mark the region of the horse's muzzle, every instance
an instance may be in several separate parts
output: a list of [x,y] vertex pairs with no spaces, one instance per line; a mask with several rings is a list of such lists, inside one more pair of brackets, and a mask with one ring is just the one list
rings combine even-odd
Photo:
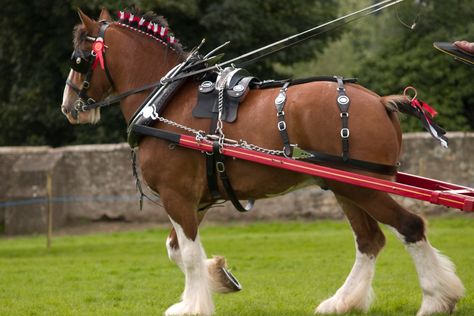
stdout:
[[64,104],[62,105],[61,106],[61,111],[66,117],[71,124],[77,124],[79,123],[77,110],[76,112],[75,109],[70,107],[70,106]]
[[62,106],[61,104],[61,110],[63,114],[67,116],[70,112],[70,111],[67,107],[67,106],[63,104]]

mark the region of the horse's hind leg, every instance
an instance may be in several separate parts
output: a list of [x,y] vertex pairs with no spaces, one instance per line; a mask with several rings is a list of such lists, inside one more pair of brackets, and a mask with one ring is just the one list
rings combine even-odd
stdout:
[[[208,270],[209,279],[211,290],[216,293],[227,293],[236,292],[241,290],[241,285],[228,269],[226,259],[221,256],[213,256],[215,257],[206,259],[206,263]],[[184,272],[181,252],[175,229],[173,227],[166,241],[166,246],[170,260],[176,263],[180,269]],[[200,224],[203,219],[207,210],[198,212],[198,219]]]
[[376,220],[387,225],[392,228],[405,245],[415,264],[423,294],[423,301],[417,315],[430,315],[436,313],[449,313],[453,311],[457,302],[464,296],[464,288],[462,283],[455,273],[455,269],[453,263],[446,257],[440,254],[439,251],[431,246],[425,235],[425,224],[422,218],[409,212],[393,200],[387,193],[369,190],[348,186],[336,185],[338,193],[343,194],[347,198],[349,198],[362,208]]
[[[408,221],[400,221],[399,226],[393,226],[388,223],[394,231],[398,238],[403,242],[411,256],[415,264],[419,280],[423,293],[423,302],[416,316],[429,315],[439,313],[449,313],[453,312],[457,303],[464,295],[464,287],[461,281],[455,273],[455,267],[449,258],[441,254],[438,250],[431,246],[425,234],[425,223],[420,217],[416,216]],[[388,195],[384,198],[385,204],[384,206],[392,210],[397,210],[401,213],[406,211],[392,199]]]
[[345,213],[350,223],[355,235],[356,243],[356,255],[355,262],[351,271],[344,283],[333,296],[325,300],[317,307],[315,312],[325,314],[344,313],[352,310],[367,311],[371,305],[373,297],[372,282],[375,270],[375,265],[376,257],[385,244],[385,238],[376,221],[373,219],[362,209],[349,200],[340,196],[336,196]]

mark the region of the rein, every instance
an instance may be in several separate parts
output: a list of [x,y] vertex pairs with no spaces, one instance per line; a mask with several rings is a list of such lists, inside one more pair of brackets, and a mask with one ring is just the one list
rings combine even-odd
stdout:
[[[173,81],[202,74],[210,71],[214,71],[225,68],[225,66],[229,66],[234,65],[239,68],[243,68],[248,66],[263,58],[300,44],[310,39],[348,24],[402,2],[406,0],[383,0],[360,10],[353,12],[299,33],[246,53],[231,59],[211,66],[206,68],[187,73],[181,74],[181,75],[169,80]],[[227,44],[226,42],[223,46]]]
[[[110,106],[121,101],[123,99],[131,95],[151,89],[162,85],[162,81],[158,81],[144,86],[129,90],[125,92],[106,99],[102,101],[82,105],[79,111],[88,111],[97,108]],[[68,83],[69,79],[66,83],[77,93],[76,89],[79,90],[76,86],[72,86]]]

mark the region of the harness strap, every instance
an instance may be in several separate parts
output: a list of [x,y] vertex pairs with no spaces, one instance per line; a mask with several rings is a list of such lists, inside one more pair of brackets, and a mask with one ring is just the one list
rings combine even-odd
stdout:
[[137,191],[138,189],[140,196],[139,200],[140,210],[140,212],[143,208],[143,198],[145,195],[142,188],[139,176],[137,170],[137,163],[136,165],[137,154],[135,149],[132,149],[131,152],[132,172],[133,175],[135,179]]
[[104,66],[105,73],[108,80],[111,85],[112,89],[116,90],[115,89],[115,84],[112,78],[108,67],[107,66],[106,58],[106,54],[103,54]]
[[283,110],[287,99],[286,92],[290,83],[290,81],[285,82],[280,91],[274,102],[277,112],[277,117],[278,121],[277,126],[284,144],[283,149],[284,155],[291,158],[292,152],[292,148],[290,144],[289,136],[287,130],[287,125],[285,121],[285,113]]
[[[85,78],[82,84],[82,86],[78,94],[79,98],[86,101],[87,104],[90,104],[95,102],[95,100],[89,96],[87,92],[90,87],[90,83],[92,75],[93,70],[92,69],[90,66],[85,76]],[[93,62],[92,60],[91,63]]]
[[205,154],[206,162],[206,174],[208,186],[209,191],[213,200],[217,200],[222,197],[221,196],[221,195],[218,188],[217,178],[216,167],[216,162],[215,157],[213,154],[203,153]]
[[[337,79],[333,76],[315,76],[313,77],[302,78],[296,79],[292,79],[290,82],[290,86],[298,85],[313,82],[319,82],[324,81],[337,82]],[[272,88],[282,87],[284,83],[288,81],[288,78],[283,80],[267,80],[260,82],[254,82],[251,86],[251,88],[265,89]],[[354,78],[343,78],[343,83],[356,83],[358,79]]]
[[[342,160],[342,157],[318,152],[310,152],[313,156],[301,160],[319,164],[323,163],[336,164],[345,167],[353,168],[366,171],[389,175],[393,175],[397,173],[398,165],[390,165],[380,164],[372,162],[349,158],[347,162]],[[159,138],[174,143],[179,144],[181,135],[172,132],[156,128],[135,124],[132,128],[134,132],[144,135]]]
[[[208,188],[210,192],[212,199],[216,200],[221,197],[218,187],[216,169],[216,165],[215,154],[210,154],[212,155],[206,153],[206,164],[207,176]],[[217,125],[218,114],[213,112],[213,117],[211,118],[210,133],[212,134],[215,132]]]
[[331,155],[329,154],[311,151],[306,151],[311,154],[311,157],[305,158],[301,160],[313,163],[319,164],[323,163],[345,167],[382,174],[391,176],[397,173],[399,165],[392,165],[380,164],[368,161],[360,160],[351,158],[347,158],[345,161],[341,156]]
[[[95,39],[102,39],[102,41],[103,41],[105,37],[105,33],[106,29],[110,26],[110,23],[106,21],[100,21],[100,26],[97,38]],[[101,55],[103,59],[103,64],[106,76],[110,83],[113,89],[115,86],[114,81],[113,81],[107,66],[106,59],[106,55],[105,53]],[[96,61],[97,57],[98,56],[94,56],[94,60],[92,61],[92,65],[98,61]],[[95,67],[91,67],[91,69],[93,68]]]
[[220,179],[225,190],[226,194],[228,198],[236,209],[240,212],[246,212],[250,211],[254,204],[254,200],[249,200],[249,203],[245,207],[240,203],[234,190],[230,182],[230,180],[226,172],[224,161],[224,156],[220,152],[220,145],[218,141],[213,142],[213,154],[215,161],[215,167],[220,177]]
[[349,113],[348,111],[350,103],[350,98],[346,95],[344,85],[343,79],[340,77],[335,77],[338,85],[337,89],[338,95],[337,100],[337,104],[341,113],[340,114],[341,119],[342,123],[342,127],[340,131],[340,135],[342,139],[342,157],[345,162],[349,159],[349,140],[350,132],[348,126]]
[[[210,193],[213,200],[218,200],[216,199],[222,198],[218,188],[216,168],[216,162],[215,155],[211,154],[205,153],[206,163],[206,172],[208,187]],[[211,119],[210,132],[212,135],[215,131],[217,126],[218,114],[214,112]]]

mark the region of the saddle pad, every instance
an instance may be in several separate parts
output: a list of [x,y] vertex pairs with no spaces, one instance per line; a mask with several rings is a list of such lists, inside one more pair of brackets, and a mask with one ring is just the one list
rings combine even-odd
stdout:
[[[337,81],[334,76],[321,76],[289,80],[272,80],[260,81],[254,77],[248,76],[248,72],[243,70],[238,72],[229,80],[229,84],[224,92],[224,106],[222,119],[227,122],[232,123],[237,119],[238,106],[244,99],[248,89],[266,89],[270,88],[281,87],[288,81],[290,85],[297,85],[317,81]],[[215,88],[215,82],[205,81],[200,85],[198,95],[198,101],[192,112],[193,116],[199,118],[212,118],[218,111],[218,92]],[[354,83],[358,81],[354,78],[347,78],[342,80],[345,83]]]
[[474,55],[468,53],[458,48],[458,47],[451,43],[445,42],[434,42],[433,45],[434,47],[442,52],[451,56],[461,61],[471,65],[474,65]]
[[[223,97],[222,104],[223,108],[222,115],[222,120],[230,123],[234,122],[237,118],[238,107],[245,97],[249,89],[249,85],[256,77],[247,76],[249,74],[245,71],[237,72],[230,77],[229,78],[223,92]],[[205,81],[200,85],[198,93],[198,101],[192,112],[193,116],[199,118],[213,118],[218,113],[219,101],[219,92],[216,88],[216,83],[209,81]]]

